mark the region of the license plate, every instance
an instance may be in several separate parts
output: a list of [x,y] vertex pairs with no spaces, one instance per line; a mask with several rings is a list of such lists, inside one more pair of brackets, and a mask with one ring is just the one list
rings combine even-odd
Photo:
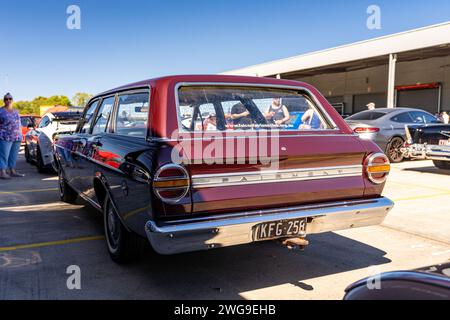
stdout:
[[440,140],[439,143],[440,146],[450,146],[450,140]]
[[305,217],[304,219],[288,220],[277,221],[264,223],[258,225],[254,227],[254,240],[259,241],[279,238],[290,237],[302,237],[306,235],[307,220]]

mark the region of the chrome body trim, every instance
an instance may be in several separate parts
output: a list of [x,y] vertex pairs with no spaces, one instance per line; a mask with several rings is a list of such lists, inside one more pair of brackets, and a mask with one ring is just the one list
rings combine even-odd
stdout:
[[270,183],[277,183],[299,181],[303,181],[323,179],[329,179],[349,177],[362,176],[363,172],[363,165],[354,165],[352,166],[324,167],[318,168],[291,169],[289,170],[264,171],[264,170],[259,171],[236,173],[213,174],[199,175],[193,175],[191,178],[193,188],[198,189],[202,188],[221,187]]
[[[189,175],[187,171],[183,166],[176,164],[167,164],[160,167],[155,174],[153,182],[164,181],[170,180],[185,179],[189,180],[189,185],[186,187],[162,188],[157,188],[153,186],[153,190],[155,194],[159,199],[165,203],[170,204],[176,204],[187,195],[190,189],[191,182],[190,181]],[[170,169],[175,169],[181,171],[183,174],[183,176],[168,179],[159,177],[161,173],[165,170],[169,170]],[[171,199],[165,198],[161,196],[160,192],[165,190],[183,190],[183,193],[179,197]]]
[[[356,134],[344,134],[346,133],[338,134],[334,133],[330,134],[329,132],[334,132],[337,130],[322,130],[321,133],[323,134],[313,134],[309,133],[301,134],[283,134],[289,131],[281,131],[284,133],[279,137],[288,138],[315,138],[338,137],[360,137]],[[226,135],[227,136],[219,135],[215,135],[212,131],[214,140],[239,139],[255,139],[260,137],[256,135],[246,135],[242,136]],[[192,134],[196,135],[202,135],[202,137],[198,137],[190,138],[183,137],[183,141],[196,141],[210,139],[209,135],[210,131],[207,131],[202,134],[198,132]],[[153,138],[150,140],[157,142],[161,142],[165,143],[170,142],[179,142],[179,139],[175,139],[159,137],[160,138]],[[217,130],[215,134],[219,133]],[[219,132],[223,134],[223,132]]]
[[394,204],[391,200],[382,197],[374,199],[357,200],[274,209],[252,211],[182,220],[160,223],[151,220],[146,223],[145,230],[148,238],[154,250],[161,254],[167,255],[188,252],[245,244],[255,242],[253,231],[256,226],[263,223],[304,218],[308,218],[307,234],[313,234],[377,225],[382,223],[389,211],[393,208]]
[[405,157],[413,159],[429,160],[446,161],[450,161],[450,146],[429,145],[425,144],[414,144],[406,148],[402,148],[402,152]]
[[383,153],[377,153],[372,155],[366,160],[367,162],[367,166],[366,171],[368,179],[373,183],[377,184],[381,184],[385,182],[386,182],[387,179],[390,172],[391,171],[386,171],[380,172],[378,173],[383,173],[386,175],[382,177],[384,178],[374,178],[370,172],[368,171],[370,167],[375,166],[374,161],[378,158],[384,158],[386,162],[386,165],[390,165],[390,162],[387,156]]

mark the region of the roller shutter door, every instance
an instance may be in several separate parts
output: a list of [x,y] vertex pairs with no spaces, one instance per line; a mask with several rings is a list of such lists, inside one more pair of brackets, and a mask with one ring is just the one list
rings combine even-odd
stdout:
[[373,102],[376,104],[376,108],[382,108],[386,107],[387,98],[387,94],[385,93],[374,93],[372,94],[355,95],[354,97],[353,110],[353,113],[357,113],[362,111],[367,110],[367,109],[366,105],[371,102]]
[[410,90],[398,91],[397,94],[397,107],[407,107],[418,108],[429,112],[433,114],[438,113],[439,89],[435,89]]

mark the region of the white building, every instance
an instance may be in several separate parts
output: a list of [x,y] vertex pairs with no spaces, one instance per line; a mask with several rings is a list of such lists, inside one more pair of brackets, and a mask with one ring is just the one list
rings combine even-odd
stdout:
[[378,107],[416,107],[435,113],[445,110],[450,110],[450,22],[444,23],[329,49],[265,63],[226,72],[223,74],[274,77],[304,81],[316,86],[341,113],[355,113],[365,109],[368,102],[375,102]]

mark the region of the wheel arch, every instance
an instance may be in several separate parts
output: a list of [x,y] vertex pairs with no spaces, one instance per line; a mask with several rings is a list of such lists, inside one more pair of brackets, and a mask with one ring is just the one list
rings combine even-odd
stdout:
[[[397,159],[392,158],[390,151],[390,148],[392,143],[394,139],[400,139],[402,142],[402,146],[400,146],[400,148],[405,144],[403,143],[407,140],[402,135],[396,134],[389,139],[389,140],[386,145],[384,152],[388,157],[392,164],[393,163],[400,163],[404,161],[405,159],[406,158],[402,155]],[[395,150],[397,150],[396,147]]]
[[391,143],[393,139],[398,138],[403,139],[401,140],[406,141],[405,137],[401,135],[397,134],[396,134],[392,136],[391,136],[387,143],[386,144],[385,150],[386,152],[388,148],[390,143]]
[[[118,211],[114,198],[110,190],[105,176],[99,172],[98,171],[95,175],[93,183],[94,191],[99,205],[103,212],[104,209],[106,196],[107,194],[109,198],[117,213]],[[118,216],[126,230],[130,232],[131,231],[130,229],[119,213]]]

